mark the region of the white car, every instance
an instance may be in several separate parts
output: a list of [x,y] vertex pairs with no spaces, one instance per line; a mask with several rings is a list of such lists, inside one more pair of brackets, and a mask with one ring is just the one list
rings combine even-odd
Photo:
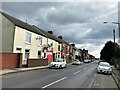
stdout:
[[80,65],[82,63],[77,59],[75,59],[72,64],[75,65]]
[[64,59],[58,59],[56,60],[51,62],[49,65],[50,68],[61,68],[66,67],[67,63],[66,65],[66,60]]
[[91,61],[89,59],[85,59],[84,62],[85,63],[89,63]]
[[112,73],[112,68],[109,63],[105,62],[100,62],[97,68],[97,72],[99,73],[103,73],[110,74]]

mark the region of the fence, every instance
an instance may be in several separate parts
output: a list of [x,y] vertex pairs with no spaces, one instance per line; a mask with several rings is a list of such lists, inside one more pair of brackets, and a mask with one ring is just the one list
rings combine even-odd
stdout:
[[0,53],[0,69],[7,69],[20,68],[22,67],[22,53]]

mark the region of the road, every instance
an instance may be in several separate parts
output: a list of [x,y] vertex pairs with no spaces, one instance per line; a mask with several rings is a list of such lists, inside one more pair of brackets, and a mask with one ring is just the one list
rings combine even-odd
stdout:
[[[48,69],[43,69],[31,71],[23,72],[19,73],[15,73],[6,75],[3,75],[2,80],[2,84],[3,88],[91,88],[93,85],[94,81],[95,81],[97,76],[96,69],[97,63],[93,62],[91,63],[84,63],[81,65],[68,65],[67,68],[61,69],[52,69],[46,68]],[[108,77],[108,79],[112,79],[110,84],[113,88],[117,88],[117,87],[113,79],[112,78],[112,76],[103,76]],[[105,84],[108,86],[110,86],[106,84],[108,83]],[[99,87],[102,88],[102,86]],[[103,77],[102,79],[104,80]],[[104,82],[100,82],[102,83]],[[99,84],[101,85],[103,84]]]

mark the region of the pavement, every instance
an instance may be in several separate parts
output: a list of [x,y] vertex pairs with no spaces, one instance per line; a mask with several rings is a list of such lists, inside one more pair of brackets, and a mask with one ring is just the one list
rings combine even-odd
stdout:
[[112,75],[102,74],[96,74],[96,77],[93,84],[92,88],[118,88],[118,87],[113,78],[112,79]]
[[[3,75],[14,73],[22,72],[29,71],[42,69],[50,67],[49,66],[48,64],[47,66],[43,66],[35,67],[23,68],[18,68],[10,69],[6,69],[0,70],[0,76]],[[71,63],[67,64],[69,65],[73,64]]]
[[120,88],[120,70],[119,70],[114,67],[113,66],[113,71],[112,76],[114,79],[119,88]]
[[23,72],[28,71],[41,69],[50,67],[48,65],[46,66],[42,66],[36,67],[24,68],[18,68],[10,69],[6,69],[0,70],[0,75],[4,75],[14,73]]

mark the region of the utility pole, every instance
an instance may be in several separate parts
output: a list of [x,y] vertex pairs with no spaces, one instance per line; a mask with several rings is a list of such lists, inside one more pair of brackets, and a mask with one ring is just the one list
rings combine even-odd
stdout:
[[114,64],[116,68],[117,66],[116,56],[116,52],[115,41],[115,29],[113,29],[113,33],[114,41],[114,57],[115,59]]
[[115,45],[115,29],[113,29],[113,31],[114,43]]

